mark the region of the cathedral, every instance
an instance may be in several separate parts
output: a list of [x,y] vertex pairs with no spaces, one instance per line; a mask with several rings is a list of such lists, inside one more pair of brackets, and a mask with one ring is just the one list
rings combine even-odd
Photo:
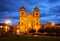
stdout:
[[39,27],[40,29],[40,12],[38,8],[36,6],[34,9],[33,13],[27,13],[25,8],[23,7],[21,7],[20,10],[20,21],[17,28],[16,24],[15,27],[17,34],[21,33],[25,33],[29,31],[30,29],[34,29],[36,32],[37,34]]

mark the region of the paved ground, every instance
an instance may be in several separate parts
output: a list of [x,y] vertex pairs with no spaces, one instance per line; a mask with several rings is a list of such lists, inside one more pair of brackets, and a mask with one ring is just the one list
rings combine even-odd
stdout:
[[55,37],[43,36],[38,36],[40,37],[34,36],[2,36],[4,37],[0,37],[0,41],[60,41],[60,37]]

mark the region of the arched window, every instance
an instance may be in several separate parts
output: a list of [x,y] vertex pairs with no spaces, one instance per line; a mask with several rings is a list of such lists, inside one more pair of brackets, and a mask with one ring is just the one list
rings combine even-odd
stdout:
[[24,15],[23,11],[22,14],[23,15]]
[[23,21],[23,18],[22,19]]
[[38,22],[35,24],[38,25]]
[[22,23],[23,25],[23,22]]
[[35,14],[38,15],[38,13]]

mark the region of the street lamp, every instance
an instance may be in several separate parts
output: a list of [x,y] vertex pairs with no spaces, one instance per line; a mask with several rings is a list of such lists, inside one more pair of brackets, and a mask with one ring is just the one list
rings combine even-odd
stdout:
[[52,26],[56,24],[52,22]]
[[11,22],[11,20],[6,20],[5,22],[6,24],[10,24]]
[[0,26],[1,29],[3,26]]
[[19,29],[17,29],[17,35],[21,34],[19,33]]

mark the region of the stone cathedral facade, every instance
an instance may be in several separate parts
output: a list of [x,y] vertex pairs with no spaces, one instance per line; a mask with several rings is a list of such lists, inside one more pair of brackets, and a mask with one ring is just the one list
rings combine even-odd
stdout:
[[18,27],[15,25],[16,32],[17,34],[22,33],[28,32],[30,29],[34,29],[36,32],[37,34],[39,27],[40,29],[40,12],[38,8],[36,6],[34,9],[33,13],[27,13],[25,8],[23,7],[21,8],[20,9],[20,24],[19,22]]
[[21,32],[25,32],[29,30],[30,29],[38,30],[40,27],[40,12],[38,8],[37,7],[35,8],[34,9],[33,13],[29,14],[31,13],[27,13],[25,8],[23,6],[20,10],[20,30]]

